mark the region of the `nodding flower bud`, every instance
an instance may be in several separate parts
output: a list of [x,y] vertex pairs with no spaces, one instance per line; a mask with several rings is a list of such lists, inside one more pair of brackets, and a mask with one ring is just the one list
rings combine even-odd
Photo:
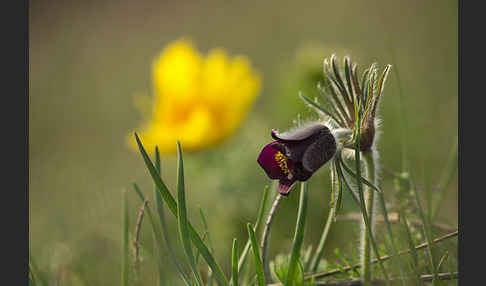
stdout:
[[364,121],[361,128],[360,137],[360,151],[363,152],[370,152],[374,142],[375,134],[374,118],[370,118],[365,123]]
[[275,140],[265,146],[258,157],[257,161],[267,174],[270,179],[279,179],[279,193],[287,196],[297,181],[306,181],[321,167],[333,157],[336,152],[336,141],[329,128],[320,123],[315,123],[290,132],[278,133],[276,129],[272,130],[271,135]]

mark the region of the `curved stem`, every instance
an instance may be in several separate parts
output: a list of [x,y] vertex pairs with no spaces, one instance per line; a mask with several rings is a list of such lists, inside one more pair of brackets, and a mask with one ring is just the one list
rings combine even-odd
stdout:
[[[363,219],[361,229],[361,257],[362,271],[361,275],[365,286],[368,286],[372,278],[371,261],[371,250],[370,237],[368,232],[367,232],[364,220]],[[374,195],[374,191],[368,187],[366,187],[364,192],[366,209],[370,223],[371,231],[374,232],[375,225],[374,212],[374,207],[376,200]],[[374,151],[363,153],[363,157],[365,162],[365,169],[366,179],[371,182],[375,184],[376,174],[374,159]]]
[[269,267],[266,255],[268,253],[266,252],[267,246],[267,242],[270,232],[270,228],[273,218],[274,213],[275,213],[280,201],[283,196],[281,194],[277,194],[277,195],[273,204],[271,208],[265,223],[265,227],[263,231],[261,243],[261,247],[262,263],[263,264],[265,280],[270,282],[271,280]]
[[324,248],[329,232],[330,228],[335,216],[335,208],[331,207],[329,211],[328,217],[324,228],[321,237],[316,253],[311,262],[311,270],[312,272],[316,272],[321,258],[323,253]]

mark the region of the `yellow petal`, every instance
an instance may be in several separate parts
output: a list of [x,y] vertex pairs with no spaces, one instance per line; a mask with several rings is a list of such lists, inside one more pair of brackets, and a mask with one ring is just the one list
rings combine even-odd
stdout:
[[154,88],[156,93],[177,100],[188,101],[186,100],[197,99],[198,92],[200,84],[200,75],[202,60],[198,52],[194,50],[192,44],[186,40],[179,40],[169,45],[154,62],[153,73]]

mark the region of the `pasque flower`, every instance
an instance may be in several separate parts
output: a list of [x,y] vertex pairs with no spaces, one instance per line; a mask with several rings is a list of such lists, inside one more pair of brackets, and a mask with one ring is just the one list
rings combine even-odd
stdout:
[[[261,81],[260,77],[251,67],[249,60],[244,56],[229,57],[223,49],[212,49],[207,56],[201,55],[188,40],[181,39],[169,44],[154,61],[152,73],[154,97],[140,100],[137,105],[151,107],[151,110],[144,110],[147,120],[139,132],[148,150],[153,150],[156,144],[162,154],[171,154],[176,152],[176,142],[178,139],[187,151],[193,151],[209,147],[222,142],[232,134],[240,124],[260,91]],[[132,147],[136,148],[136,144],[131,139]]]
[[279,193],[283,195],[288,195],[296,181],[307,181],[312,175],[317,170],[333,157],[336,151],[336,141],[329,128],[320,123],[312,123],[290,132],[278,133],[276,129],[272,130],[271,135],[275,141],[268,144],[263,148],[257,160],[260,165],[265,171],[269,178],[279,180]]
[[321,106],[303,95],[302,98],[322,115],[322,122],[326,122],[326,126],[320,122],[309,124],[294,131],[279,134],[276,130],[272,130],[272,136],[275,140],[264,147],[257,161],[271,179],[279,179],[279,192],[285,196],[289,193],[296,181],[306,181],[323,165],[333,157],[338,148],[349,147],[353,148],[351,132],[356,129],[355,123],[358,111],[361,117],[360,152],[370,152],[374,146],[377,125],[376,112],[382,95],[385,82],[391,66],[387,65],[379,77],[376,63],[366,70],[359,79],[357,71],[357,65],[352,63],[348,56],[344,58],[344,72],[341,72],[336,63],[336,58],[333,54],[330,60],[324,60],[324,84],[319,84],[318,88],[323,96],[324,102]]

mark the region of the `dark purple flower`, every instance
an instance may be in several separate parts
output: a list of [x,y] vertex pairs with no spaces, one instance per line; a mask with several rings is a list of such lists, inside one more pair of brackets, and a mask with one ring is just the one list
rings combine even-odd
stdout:
[[276,129],[272,130],[271,135],[275,140],[265,146],[258,157],[257,161],[271,179],[279,179],[279,193],[283,195],[288,195],[288,194],[297,181],[307,181],[312,175],[317,170],[333,157],[336,151],[336,142],[334,137],[328,128],[320,123],[316,123],[302,128],[292,132],[278,133]]

